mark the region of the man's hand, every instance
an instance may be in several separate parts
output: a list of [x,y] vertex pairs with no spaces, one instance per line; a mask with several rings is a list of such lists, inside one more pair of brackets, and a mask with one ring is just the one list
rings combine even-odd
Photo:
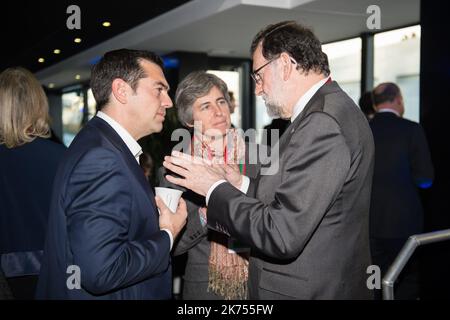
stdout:
[[225,177],[228,182],[235,187],[235,188],[240,189],[243,179],[240,170],[239,165],[235,164],[228,164],[224,166],[225,173]]
[[160,211],[159,223],[160,229],[168,229],[171,233],[175,241],[175,239],[186,224],[187,214],[187,210],[186,203],[183,198],[180,198],[179,204],[177,209],[175,213],[172,213],[169,208],[168,208],[160,197],[156,196],[155,199],[157,206]]
[[166,156],[163,163],[164,167],[184,178],[176,178],[167,174],[166,179],[170,182],[189,189],[205,197],[207,193],[212,185],[219,180],[226,180],[226,171],[223,166],[213,165],[205,160],[177,152],[173,152],[171,157]]

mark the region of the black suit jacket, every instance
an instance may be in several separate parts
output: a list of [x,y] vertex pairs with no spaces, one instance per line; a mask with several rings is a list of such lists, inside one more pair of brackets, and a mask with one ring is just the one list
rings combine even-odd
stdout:
[[376,238],[406,238],[411,235],[423,232],[423,211],[418,191],[418,184],[430,183],[433,179],[433,168],[427,142],[422,127],[417,123],[401,118],[390,112],[376,113],[370,124],[375,142],[375,162],[371,205],[370,218],[370,236]]
[[[154,196],[144,175],[136,160],[118,134],[102,119],[94,117],[80,132],[72,143],[56,176],[50,211],[48,232],[36,298],[43,299],[171,299],[170,239],[167,233],[159,229],[159,215],[154,202]],[[77,272],[69,266],[79,267],[80,273],[81,288],[68,287],[67,282],[74,284],[76,278],[69,278]]]
[[53,181],[59,164],[66,150],[65,146],[42,138],[35,138],[32,142],[10,149],[0,144],[0,253],[3,270],[7,277],[27,275],[35,275],[39,274],[40,262],[44,245]]
[[9,300],[13,299],[12,293],[1,269],[0,267],[0,300]]
[[279,157],[278,169],[271,175],[263,175],[262,167],[259,175],[252,185],[246,196],[226,183],[220,185],[212,192],[208,206],[208,226],[230,234],[251,247],[249,290],[250,298],[257,299],[368,299],[372,297],[366,286],[367,267],[371,265],[368,230],[370,193],[373,165],[373,139],[368,123],[361,111],[336,83],[332,82],[321,87],[282,136],[279,143]]

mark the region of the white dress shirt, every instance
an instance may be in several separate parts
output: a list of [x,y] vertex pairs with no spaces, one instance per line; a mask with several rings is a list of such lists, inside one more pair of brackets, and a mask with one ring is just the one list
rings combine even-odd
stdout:
[[140,146],[133,137],[129,134],[127,130],[122,127],[119,123],[101,111],[98,111],[96,116],[102,119],[108,123],[121,138],[129,149],[139,164],[139,158],[142,153],[142,149]]
[[387,108],[382,108],[384,109],[380,109],[376,112],[379,113],[388,112],[393,113],[399,117],[400,117],[400,114],[395,110]]
[[[326,78],[321,80],[315,84],[303,95],[300,98],[294,107],[292,116],[290,120],[292,123],[303,110],[307,104],[318,90],[330,79],[330,75]],[[215,189],[219,185],[228,181],[224,180],[219,180],[211,186],[207,193],[206,198],[206,205],[208,205],[210,195]],[[243,181],[241,187],[238,189],[245,194],[247,193],[250,184],[250,180],[247,176],[243,176]]]
[[[116,121],[101,111],[98,111],[96,116],[102,119],[107,122],[120,137],[124,142],[139,164],[139,156],[143,153],[142,149],[135,139],[131,136],[129,132],[124,128]],[[173,236],[170,230],[166,229],[160,229],[168,233],[170,240],[170,250],[172,249],[173,243]]]
[[[239,190],[245,194],[247,193],[250,183],[250,179],[246,176],[242,176],[243,180],[239,189]],[[209,199],[211,194],[217,186],[223,183],[227,182],[228,181],[221,179],[223,180],[219,180],[213,184],[210,188],[207,193],[205,203],[206,201],[206,205],[208,205]]]
[[291,117],[290,121],[293,122],[304,109],[305,107],[314,95],[330,78],[330,75],[326,78],[321,80],[315,84],[303,95],[300,98],[294,107],[292,116]]

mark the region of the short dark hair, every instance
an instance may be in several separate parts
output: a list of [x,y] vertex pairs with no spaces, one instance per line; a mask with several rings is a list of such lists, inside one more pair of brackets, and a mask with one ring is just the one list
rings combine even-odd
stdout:
[[368,91],[361,95],[361,96],[359,100],[359,106],[365,115],[369,116],[375,113],[375,110],[373,106],[372,91]]
[[301,69],[307,73],[311,70],[328,76],[330,73],[328,59],[327,55],[322,51],[320,42],[311,30],[293,21],[284,21],[279,23],[270,25],[259,32],[254,38],[251,45],[251,54],[253,55],[258,45],[262,42],[262,54],[265,59],[270,60],[278,57],[281,53],[286,52],[296,61]]
[[235,100],[234,93],[233,91],[228,91],[229,96],[230,100],[230,102]]
[[90,85],[97,104],[97,110],[101,110],[109,101],[112,90],[112,83],[115,79],[120,78],[129,84],[136,91],[138,80],[147,76],[142,68],[140,64],[141,60],[146,60],[156,64],[163,69],[163,62],[161,58],[153,52],[142,50],[119,49],[105,53],[101,60],[92,68]]
[[401,93],[400,88],[394,83],[390,82],[386,82],[379,85],[373,90],[373,102],[375,106],[377,106],[383,103],[388,102],[393,102]]
[[144,152],[140,155],[139,160],[139,164],[142,169],[147,176],[147,178],[150,178],[152,176],[154,165],[152,157],[148,154],[148,153]]

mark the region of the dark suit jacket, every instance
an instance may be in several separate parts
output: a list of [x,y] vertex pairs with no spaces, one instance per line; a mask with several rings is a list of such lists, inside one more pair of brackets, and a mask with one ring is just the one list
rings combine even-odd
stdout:
[[3,270],[7,277],[27,275],[37,275],[39,271],[48,219],[48,214],[53,183],[57,168],[66,150],[65,146],[42,138],[35,138],[32,142],[10,149],[0,144],[0,252]]
[[376,114],[370,123],[375,143],[375,162],[370,217],[370,236],[376,238],[406,238],[411,235],[423,232],[423,211],[417,185],[426,182],[432,183],[434,173],[428,146],[423,129],[419,124],[399,117],[389,111]]
[[[159,229],[159,217],[154,201],[154,196],[136,160],[118,134],[102,119],[94,117],[80,132],[72,143],[56,176],[50,211],[48,232],[37,292],[38,299],[171,299],[170,239],[166,232]],[[68,289],[67,280],[72,283],[74,272],[67,274],[67,268],[72,265],[79,266],[81,273],[81,289]]]
[[12,293],[1,269],[0,267],[0,300],[9,300],[13,299]]
[[366,268],[371,265],[368,229],[370,193],[373,167],[374,148],[372,135],[366,119],[360,110],[334,81],[321,87],[279,140],[279,170],[272,175],[259,175],[245,196],[227,183],[221,184],[213,191],[209,201],[208,226],[230,234],[252,247],[252,256],[250,260],[250,281],[249,288],[250,298],[257,299],[368,299],[373,297],[366,287]]
[[[209,277],[209,260],[211,248],[211,233],[217,232],[201,225],[198,209],[205,206],[205,197],[199,195],[191,191],[172,184],[165,179],[167,172],[163,167],[158,171],[160,186],[183,190],[184,192],[182,196],[186,201],[188,209],[188,220],[186,226],[183,230],[175,243],[173,253],[175,256],[183,254],[187,252],[188,256],[184,274],[183,299],[194,299],[199,300],[210,299],[222,299],[221,297],[207,290]],[[255,178],[259,167],[258,163],[249,163],[249,159],[248,155],[249,149],[248,144],[246,147],[246,175],[251,178]],[[253,145],[254,150],[260,150],[257,146]],[[260,152],[266,152],[266,148]]]

